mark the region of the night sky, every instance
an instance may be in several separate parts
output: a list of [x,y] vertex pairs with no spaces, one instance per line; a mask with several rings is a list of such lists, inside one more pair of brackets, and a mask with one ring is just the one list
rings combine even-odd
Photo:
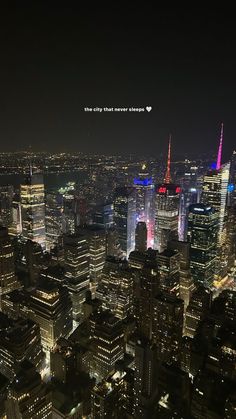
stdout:
[[[168,135],[172,134],[174,156],[199,154],[212,151],[216,153],[220,131],[220,123],[224,122],[225,129],[224,160],[229,158],[236,145],[236,60],[235,55],[236,47],[235,16],[232,10],[215,9],[208,11],[200,8],[193,10],[162,8],[156,10],[144,5],[140,10],[134,3],[124,9],[114,5],[109,9],[94,10],[91,3],[86,11],[69,5],[49,7],[46,2],[34,1],[34,5],[1,10],[0,36],[1,40],[1,56],[0,74],[1,86],[0,101],[1,121],[0,125],[1,151],[23,150],[31,146],[34,151],[79,151],[93,153],[133,153],[157,156],[166,151]],[[150,105],[154,109],[149,113],[106,113],[84,112],[84,107],[144,107]]]

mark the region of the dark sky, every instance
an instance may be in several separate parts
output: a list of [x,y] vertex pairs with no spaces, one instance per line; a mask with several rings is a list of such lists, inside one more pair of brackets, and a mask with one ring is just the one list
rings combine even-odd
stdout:
[[[0,70],[1,89],[0,100],[1,121],[0,126],[1,151],[26,149],[31,145],[34,150],[99,152],[104,153],[140,153],[157,156],[166,149],[167,138],[171,131],[173,139],[173,152],[176,156],[185,153],[201,153],[212,150],[216,151],[221,121],[225,126],[224,159],[228,159],[235,145],[236,131],[235,113],[236,109],[236,39],[234,13],[230,10],[215,9],[208,11],[203,8],[188,10],[167,8],[153,9],[149,6],[138,9],[135,3],[123,9],[113,4],[112,9],[94,10],[91,2],[87,11],[72,7],[69,0],[65,6],[50,7],[46,4],[51,2],[34,1],[33,6],[27,7],[22,3],[21,7],[1,10],[0,37],[1,41]],[[83,107],[128,106],[142,107],[148,105],[153,106],[151,113],[85,113]]]

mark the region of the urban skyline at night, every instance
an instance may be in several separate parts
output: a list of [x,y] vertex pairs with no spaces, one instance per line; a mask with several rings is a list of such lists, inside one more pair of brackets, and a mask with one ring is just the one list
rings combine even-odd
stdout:
[[232,419],[236,417],[236,146],[235,142],[236,74],[234,15],[229,8],[192,8],[126,5],[124,9],[117,4],[104,8],[91,5],[84,8],[70,4],[54,5],[35,0],[31,5],[3,6],[0,30],[1,56],[0,81],[0,419]]

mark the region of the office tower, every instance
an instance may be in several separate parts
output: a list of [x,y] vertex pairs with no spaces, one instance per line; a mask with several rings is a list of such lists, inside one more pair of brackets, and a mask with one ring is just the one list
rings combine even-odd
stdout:
[[38,370],[41,368],[44,357],[44,354],[42,350],[41,343],[40,330],[39,325],[32,321],[33,320],[19,318],[15,321],[10,319],[2,313],[0,313],[0,360],[1,358],[0,367],[0,372],[10,379],[12,380],[18,369],[21,362],[25,359],[33,363]]
[[218,240],[216,273],[221,280],[227,273],[227,263],[228,259],[227,238],[226,234],[227,232],[227,209],[228,191],[230,175],[230,162],[223,165],[221,163],[223,136],[223,124],[221,124],[221,130],[220,141],[217,159],[216,168],[208,171],[204,178],[203,183],[201,201],[202,202],[207,205],[211,205],[217,213],[219,218],[218,233]]
[[96,316],[95,318],[94,339],[94,345],[95,351],[94,356],[95,366],[94,375],[100,380],[106,377],[110,373],[115,371],[115,366],[116,362],[124,356],[124,337],[123,326],[121,320],[116,317],[112,314],[108,312],[106,312]]
[[0,226],[9,227],[12,223],[12,215],[13,217],[12,210],[12,204],[14,192],[13,187],[14,186],[8,185],[4,186],[0,186]]
[[180,197],[181,189],[178,185],[171,183],[170,164],[171,142],[170,138],[169,143],[167,166],[166,172],[163,184],[158,185],[156,193],[156,200],[155,223],[155,228],[154,247],[160,252],[166,249],[168,241],[174,239],[178,239],[179,208],[179,201]]
[[124,387],[124,378],[126,374],[125,372],[116,371],[115,373],[110,375],[99,383],[94,386],[91,393],[91,418],[110,418],[114,417],[114,411],[117,417],[122,417],[123,400],[122,399],[122,391]]
[[46,238],[46,245],[48,251],[55,246],[58,242],[59,236],[63,235],[62,234],[63,226],[63,199],[62,195],[55,191],[47,192],[45,197],[46,203],[45,216]]
[[135,246],[135,236],[136,214],[136,207],[135,192],[133,188],[123,187],[121,188],[117,188],[115,192],[114,203],[114,223],[118,233],[118,241],[124,258],[128,258],[130,252],[134,250]]
[[22,232],[22,224],[21,209],[20,196],[19,194],[15,194],[13,197],[12,204],[12,222],[10,226],[9,227],[9,234],[13,236],[19,236]]
[[179,296],[180,278],[180,255],[178,251],[168,248],[163,251],[157,255],[157,261],[159,276],[159,285],[161,290],[175,294],[177,296]]
[[138,222],[136,226],[135,233],[135,249],[136,251],[145,252],[147,249],[147,227],[145,222]]
[[81,321],[83,316],[82,305],[85,300],[86,293],[89,289],[89,275],[90,271],[89,262],[89,247],[85,235],[75,234],[73,235],[65,235],[64,238],[65,269],[66,284],[70,294],[72,302],[72,312],[73,320],[79,322]]
[[192,275],[190,269],[190,243],[181,241],[173,240],[168,243],[168,246],[170,249],[178,251],[180,256],[180,260],[179,283],[179,296],[184,302],[184,310],[185,312],[188,305],[193,291],[194,291],[195,287]]
[[155,347],[147,339],[141,338],[143,339],[138,339],[135,345],[134,370],[134,401],[133,416],[140,419],[143,418],[149,418],[153,412],[153,409],[156,404],[157,400],[157,360]]
[[133,294],[134,274],[132,270],[129,266],[127,261],[117,259],[113,257],[109,257],[106,261],[104,267],[101,277],[99,285],[97,290],[96,297],[102,301],[102,305],[104,309],[109,309],[116,317],[120,319],[124,319],[132,313],[133,309]]
[[13,382],[10,386],[8,397],[6,404],[6,412],[8,418],[21,419],[30,419],[39,418],[43,419],[50,418],[52,410],[51,391],[46,384],[42,382],[40,374],[36,371],[34,366],[30,362],[25,360],[21,363],[20,368]]
[[138,275],[134,285],[134,313],[136,321],[137,327],[137,331],[138,335],[147,339],[150,340],[152,335],[153,315],[153,297],[157,294],[159,287],[159,274],[158,276],[156,261],[154,261],[145,263],[142,269],[137,268]]
[[142,164],[142,169],[139,173],[137,178],[134,179],[134,184],[136,196],[136,219],[138,222],[142,222],[146,223],[147,233],[147,247],[153,247],[154,241],[154,216],[155,212],[154,199],[154,184],[152,179],[149,175],[146,168],[146,164]]
[[165,292],[159,292],[154,299],[153,304],[153,324],[152,337],[153,341],[156,345],[157,351],[157,356],[160,361],[169,363],[178,362],[180,358],[181,343],[182,337],[183,324],[184,302],[175,296]]
[[95,297],[96,289],[101,277],[102,272],[104,265],[106,257],[106,239],[105,230],[102,226],[93,224],[89,225],[77,229],[77,233],[84,235],[87,241],[89,248],[90,270],[90,289],[92,293],[93,298]]
[[198,286],[196,290],[192,294],[189,304],[186,311],[185,322],[184,335],[188,336],[192,338],[194,337],[199,324],[202,320],[206,318],[210,311],[212,299],[212,292],[208,289],[202,286]]
[[45,213],[44,190],[44,186],[43,179],[42,175],[36,174],[32,174],[32,171],[26,178],[24,184],[20,185],[21,208],[22,220],[22,231],[23,237],[27,240],[29,239],[36,242],[41,245],[44,250],[46,246],[45,223]]
[[59,339],[54,349],[50,353],[50,364],[51,374],[53,378],[62,383],[67,383],[76,373],[76,352],[72,344],[68,340],[64,339]]
[[[233,382],[224,379],[216,373],[208,371],[200,371],[194,380],[193,385],[192,394],[191,413],[190,417],[197,418],[217,418],[215,419],[227,418],[225,410],[229,398],[232,393],[232,386],[234,386]],[[233,418],[235,415],[235,405],[233,415],[227,417]]]
[[213,282],[214,278],[216,260],[217,244],[218,222],[218,215],[214,208],[209,205],[199,204],[191,205],[189,209],[188,226],[188,239],[190,243],[190,266],[192,275],[195,282],[201,283],[207,286],[211,286]]
[[181,418],[190,418],[191,387],[191,380],[188,373],[181,370],[178,366],[174,365],[162,364],[158,371],[157,379],[158,383],[159,399],[157,411],[156,416],[158,418],[167,417],[172,418],[176,417]]
[[72,330],[71,302],[66,288],[46,279],[41,278],[40,282],[36,289],[30,292],[28,297],[26,300],[25,305],[22,309],[22,314],[30,318],[39,324],[40,328],[42,345],[45,351],[51,350],[54,346],[60,337],[66,337]]
[[181,189],[180,199],[179,216],[179,240],[183,241],[186,240],[187,236],[187,226],[188,214],[189,206],[198,202],[199,190],[195,187],[189,187],[187,188],[182,186]]
[[58,191],[61,196],[62,194],[63,200],[63,215],[62,219],[63,227],[63,233],[66,234],[74,234],[75,232],[76,226],[78,225],[77,221],[76,212],[75,186],[75,182],[68,182],[64,188],[60,188]]
[[10,238],[8,234],[8,229],[5,227],[0,227],[0,310],[1,308],[1,301],[3,296],[7,294],[20,287],[20,285],[15,274],[15,269],[14,258],[13,247]]
[[113,223],[114,211],[114,206],[113,202],[111,203],[106,203],[98,207],[94,214],[93,219],[93,223],[102,227],[106,230],[113,227],[114,221]]

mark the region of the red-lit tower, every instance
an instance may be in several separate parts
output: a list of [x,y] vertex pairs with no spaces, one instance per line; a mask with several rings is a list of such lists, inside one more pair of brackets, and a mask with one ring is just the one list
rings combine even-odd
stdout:
[[155,228],[154,247],[160,252],[166,249],[168,241],[174,239],[178,239],[178,229],[179,207],[179,200],[181,189],[179,186],[171,182],[170,161],[171,163],[171,135],[169,141],[167,163],[167,167],[164,179],[164,183],[157,186],[156,195],[156,205],[155,224]]

